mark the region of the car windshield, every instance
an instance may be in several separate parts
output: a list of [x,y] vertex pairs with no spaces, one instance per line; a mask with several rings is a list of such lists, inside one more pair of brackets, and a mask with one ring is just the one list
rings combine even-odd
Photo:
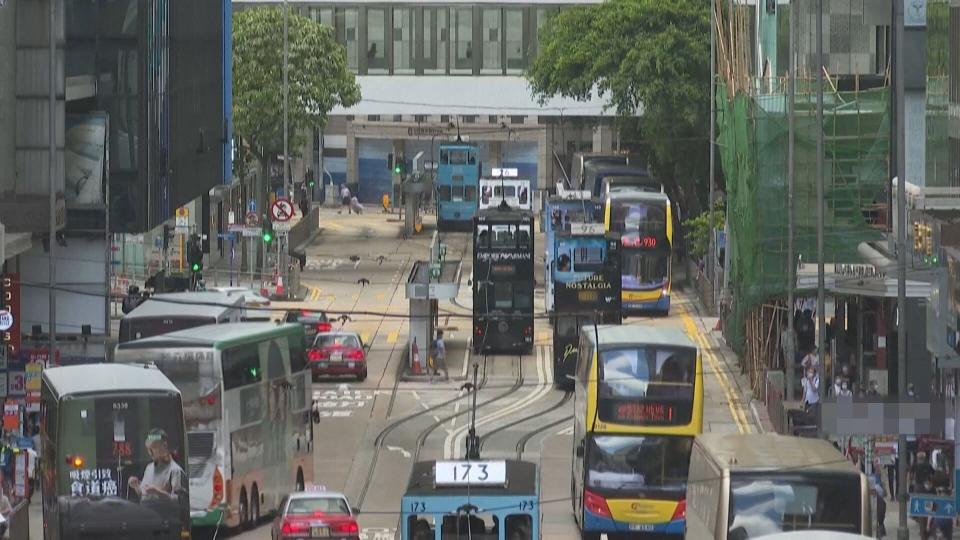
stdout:
[[324,498],[297,498],[290,501],[287,511],[287,515],[307,515],[317,513],[350,515],[350,510],[346,501],[341,498],[326,497]]
[[348,334],[320,334],[315,338],[314,346],[320,348],[329,347],[352,348],[360,348],[360,342],[356,335]]

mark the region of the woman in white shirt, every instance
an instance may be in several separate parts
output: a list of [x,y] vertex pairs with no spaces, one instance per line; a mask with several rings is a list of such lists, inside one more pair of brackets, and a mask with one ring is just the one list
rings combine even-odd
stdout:
[[809,409],[812,406],[817,404],[820,398],[819,393],[819,378],[816,371],[812,369],[808,369],[805,377],[802,382],[803,390],[803,400],[805,409]]

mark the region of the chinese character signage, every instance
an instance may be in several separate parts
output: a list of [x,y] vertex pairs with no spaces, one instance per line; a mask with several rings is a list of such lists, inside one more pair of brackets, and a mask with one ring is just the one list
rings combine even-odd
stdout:
[[117,496],[119,493],[118,483],[112,470],[105,468],[94,469],[84,468],[69,471],[71,496],[80,497],[96,497]]
[[20,279],[19,274],[13,273],[6,273],[2,275],[2,308],[10,313],[12,319],[10,327],[2,332],[2,338],[3,342],[7,347],[7,354],[11,357],[15,357],[19,354],[21,346],[21,323],[20,318],[21,312],[20,308],[21,302]]

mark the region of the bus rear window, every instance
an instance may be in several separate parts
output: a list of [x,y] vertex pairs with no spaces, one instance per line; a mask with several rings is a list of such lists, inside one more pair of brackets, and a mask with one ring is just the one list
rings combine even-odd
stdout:
[[861,487],[859,475],[850,474],[832,474],[824,473],[798,474],[780,474],[774,475],[754,475],[734,474],[731,479],[729,536],[739,538],[752,538],[775,533],[802,530],[820,530],[851,533],[861,533]]
[[121,320],[120,329],[120,341],[124,342],[156,336],[168,333],[210,324],[217,324],[217,319],[208,317],[195,317],[171,316],[167,317],[139,318],[131,319],[125,318]]

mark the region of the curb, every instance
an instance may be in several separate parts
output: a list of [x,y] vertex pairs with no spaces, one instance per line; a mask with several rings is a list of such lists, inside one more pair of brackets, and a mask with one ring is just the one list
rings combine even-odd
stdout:
[[765,416],[758,411],[758,404],[763,405],[759,400],[752,399],[750,403],[750,409],[755,423],[760,433],[769,433],[776,432],[776,430],[773,426],[772,422]]

